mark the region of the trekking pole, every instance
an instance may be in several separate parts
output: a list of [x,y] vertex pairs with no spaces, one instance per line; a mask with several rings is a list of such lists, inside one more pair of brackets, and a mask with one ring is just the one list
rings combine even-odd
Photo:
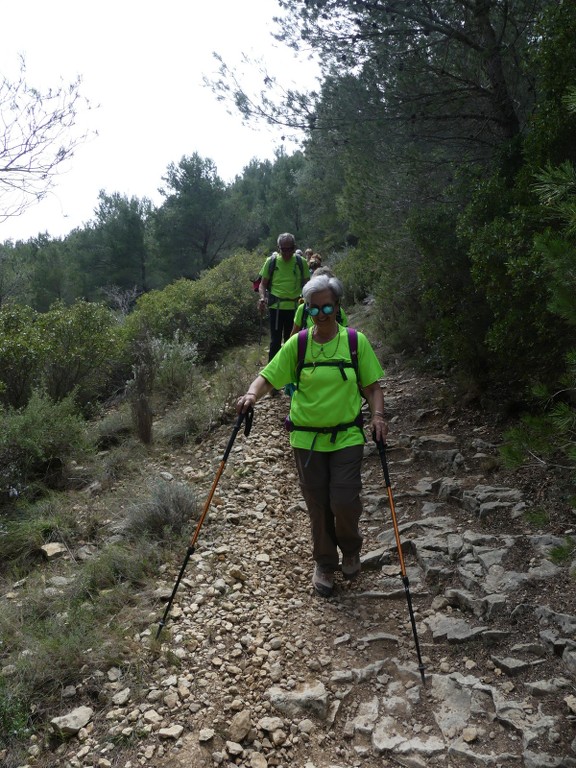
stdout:
[[409,579],[406,571],[400,538],[390,480],[386,457],[386,450],[384,441],[381,439],[376,441],[384,475],[385,482],[391,514],[401,570],[401,576],[404,586],[417,655],[418,661],[418,667],[422,680],[423,685],[425,685],[424,665],[422,660],[412,602],[409,586]]
[[264,309],[261,307],[259,307],[259,331],[258,346],[260,347],[262,342],[263,330],[263,323]]
[[245,419],[245,424],[244,433],[247,438],[251,429],[253,417],[253,409],[249,408],[246,412],[239,414],[218,469],[194,532],[188,546],[187,551],[169,600],[157,630],[156,639],[158,639],[165,624],[178,588],[190,558],[194,552],[197,539],[206,516],[220,478],[222,474],[227,460],[243,420]]

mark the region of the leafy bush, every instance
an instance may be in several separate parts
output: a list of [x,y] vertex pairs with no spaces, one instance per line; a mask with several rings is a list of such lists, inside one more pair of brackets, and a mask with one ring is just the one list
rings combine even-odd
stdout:
[[75,538],[81,535],[81,527],[75,512],[59,494],[51,494],[35,503],[29,504],[20,500],[12,515],[6,514],[0,525],[0,569],[11,567],[17,570],[27,563],[35,562],[41,546],[49,542],[59,541],[71,547]]
[[562,389],[552,394],[543,386],[536,388],[534,392],[538,405],[537,412],[523,415],[516,426],[506,432],[504,436],[505,441],[500,450],[506,464],[514,468],[519,466],[530,456],[535,456],[539,462],[545,461],[567,469],[572,472],[572,482],[576,484],[576,409],[574,405],[576,398],[576,351],[567,356],[567,372],[561,380]]
[[371,293],[379,272],[375,260],[371,259],[363,249],[357,247],[348,249],[332,256],[330,266],[344,285],[344,291],[343,304],[348,305],[361,301]]
[[32,481],[41,480],[47,487],[61,487],[63,483],[63,470],[68,460],[87,449],[86,431],[83,419],[79,416],[72,395],[55,404],[45,393],[34,391],[26,407],[21,410],[9,409],[0,413],[0,489],[11,487],[23,492]]
[[27,306],[9,305],[0,308],[0,403],[16,408],[22,407],[28,400],[33,387],[39,384],[39,373],[44,354],[37,324],[38,314]]
[[121,365],[122,354],[125,350],[123,333],[113,312],[101,304],[78,301],[69,308],[58,302],[49,311],[38,318],[38,326],[46,351],[43,379],[43,384],[49,396],[57,402],[74,391],[77,402],[84,408],[92,400],[113,391],[112,375]]
[[251,286],[251,281],[262,265],[262,257],[254,254],[240,253],[225,260],[193,281],[181,279],[159,291],[153,291],[140,297],[135,311],[127,318],[127,332],[133,338],[142,338],[143,334],[172,341],[178,333],[181,341],[188,341],[197,345],[199,359],[212,359],[214,355],[227,347],[244,342],[255,334],[259,321],[254,293]]

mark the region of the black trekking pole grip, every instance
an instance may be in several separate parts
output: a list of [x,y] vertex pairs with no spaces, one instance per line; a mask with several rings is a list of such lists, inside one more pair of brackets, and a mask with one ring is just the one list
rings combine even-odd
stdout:
[[383,470],[386,488],[390,488],[391,486],[389,472],[386,457],[386,447],[384,441],[381,439],[375,441],[377,446]]
[[246,412],[238,414],[233,430],[225,450],[222,461],[225,463],[227,460],[243,421],[245,420],[244,434],[247,438],[251,430],[253,419],[253,408],[249,407]]

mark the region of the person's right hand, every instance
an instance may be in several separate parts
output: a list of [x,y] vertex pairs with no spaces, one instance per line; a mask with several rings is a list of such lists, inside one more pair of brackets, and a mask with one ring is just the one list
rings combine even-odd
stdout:
[[245,413],[251,407],[253,407],[257,399],[255,394],[250,392],[251,393],[247,393],[239,397],[237,401],[236,407],[237,413]]

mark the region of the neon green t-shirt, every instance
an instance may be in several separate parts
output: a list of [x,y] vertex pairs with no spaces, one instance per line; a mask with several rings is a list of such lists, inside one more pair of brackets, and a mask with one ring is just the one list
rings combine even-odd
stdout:
[[[354,421],[361,409],[361,398],[354,368],[344,368],[346,380],[337,366],[323,366],[312,368],[303,368],[300,375],[299,386],[291,398],[290,419],[294,424],[309,427],[331,427]],[[290,443],[292,447],[322,451],[332,451],[364,443],[364,433],[359,427],[354,426],[336,434],[335,442],[331,442],[332,434],[327,434],[295,430],[290,433]],[[295,381],[298,355],[298,335],[294,334],[260,373],[277,389]],[[322,346],[312,340],[312,330],[308,329],[308,335],[305,362],[351,361],[347,329],[339,325],[339,332],[334,339]],[[358,369],[361,386],[367,386],[379,380],[385,374],[369,342],[362,333],[358,331]]]
[[[299,304],[294,317],[294,324],[302,328],[303,326],[303,318],[305,307],[305,303],[301,303],[303,304]],[[343,308],[340,306],[340,313],[341,321],[338,323],[343,326],[347,326],[349,325],[347,316]],[[306,320],[306,326],[310,328],[314,326],[314,322],[312,317],[308,313]]]
[[263,278],[271,279],[271,294],[279,300],[273,301],[269,304],[270,307],[284,309],[295,309],[302,290],[302,284],[310,278],[310,271],[305,259],[301,259],[302,267],[302,273],[297,262],[297,258],[294,254],[289,260],[285,260],[280,254],[275,254],[276,260],[276,267],[271,274],[271,263],[274,255],[267,258],[260,272]]

